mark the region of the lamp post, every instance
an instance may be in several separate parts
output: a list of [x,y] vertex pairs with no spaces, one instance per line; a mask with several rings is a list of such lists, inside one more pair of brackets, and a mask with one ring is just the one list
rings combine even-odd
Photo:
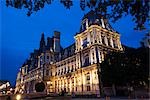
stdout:
[[21,94],[17,94],[16,96],[16,100],[21,100]]

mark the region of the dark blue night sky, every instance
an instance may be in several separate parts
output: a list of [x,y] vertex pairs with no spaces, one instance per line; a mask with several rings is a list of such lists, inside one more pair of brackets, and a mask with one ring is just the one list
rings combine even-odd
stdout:
[[[61,32],[61,44],[64,48],[68,46],[74,42],[74,36],[76,32],[79,32],[80,23],[83,16],[83,15],[87,13],[87,11],[81,11],[80,7],[79,6],[79,0],[78,0],[74,2],[74,6],[72,6],[70,10],[65,8],[63,5],[58,2],[60,0],[54,0],[54,2],[50,5],[45,6],[45,8],[37,12],[32,14],[31,17],[27,17],[26,14],[27,11],[23,9],[22,10],[18,10],[14,8],[6,7],[5,5],[5,1],[3,0],[0,6],[1,11],[0,12],[0,65],[0,81],[1,79],[5,80],[9,80],[14,86],[15,84],[16,77],[19,69],[24,62],[29,56],[29,55],[34,49],[39,48],[39,44],[41,33],[44,32],[46,37],[49,36],[51,37],[53,35],[53,31],[57,30]],[[134,24],[131,19],[131,16],[127,16],[119,20],[115,23],[110,23],[114,29],[120,33],[121,35],[121,43],[131,47],[139,47],[140,45],[139,41],[143,38],[147,30],[143,31],[137,31],[133,30],[134,26]]]

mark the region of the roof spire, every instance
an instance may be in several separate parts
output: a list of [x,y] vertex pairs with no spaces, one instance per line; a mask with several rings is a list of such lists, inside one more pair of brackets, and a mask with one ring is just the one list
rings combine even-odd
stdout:
[[44,51],[45,47],[45,42],[44,33],[42,33],[40,43],[40,48],[38,48],[42,51]]

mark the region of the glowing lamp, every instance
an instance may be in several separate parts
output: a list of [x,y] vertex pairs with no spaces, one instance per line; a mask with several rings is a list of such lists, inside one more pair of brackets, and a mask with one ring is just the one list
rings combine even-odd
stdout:
[[21,95],[19,94],[16,95],[16,100],[21,100]]

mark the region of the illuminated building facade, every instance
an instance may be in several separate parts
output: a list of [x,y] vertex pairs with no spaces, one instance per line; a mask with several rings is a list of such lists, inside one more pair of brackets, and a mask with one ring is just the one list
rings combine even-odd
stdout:
[[10,82],[8,81],[0,80],[0,96],[1,94],[5,94],[9,93],[11,88],[10,87]]
[[98,69],[99,67],[97,63],[101,63],[104,60],[105,54],[111,51],[122,51],[122,46],[120,40],[120,34],[113,30],[107,20],[100,15],[95,13],[94,11],[91,11],[85,15],[84,16],[81,23],[81,27],[79,33],[78,33],[74,36],[75,40],[75,43],[66,48],[62,48],[60,44],[60,32],[55,31],[53,36],[52,38],[48,37],[47,40],[47,44],[44,39],[44,35],[43,33],[41,39],[40,44],[40,48],[32,53],[31,54],[30,58],[23,64],[18,73],[18,74],[16,82],[16,92],[26,93],[30,93],[35,92],[35,84],[42,81],[45,85],[46,87],[44,91],[46,93],[60,93],[62,90],[67,92],[68,93],[73,93],[73,92],[77,95],[86,95],[99,94],[99,82],[98,73]]

